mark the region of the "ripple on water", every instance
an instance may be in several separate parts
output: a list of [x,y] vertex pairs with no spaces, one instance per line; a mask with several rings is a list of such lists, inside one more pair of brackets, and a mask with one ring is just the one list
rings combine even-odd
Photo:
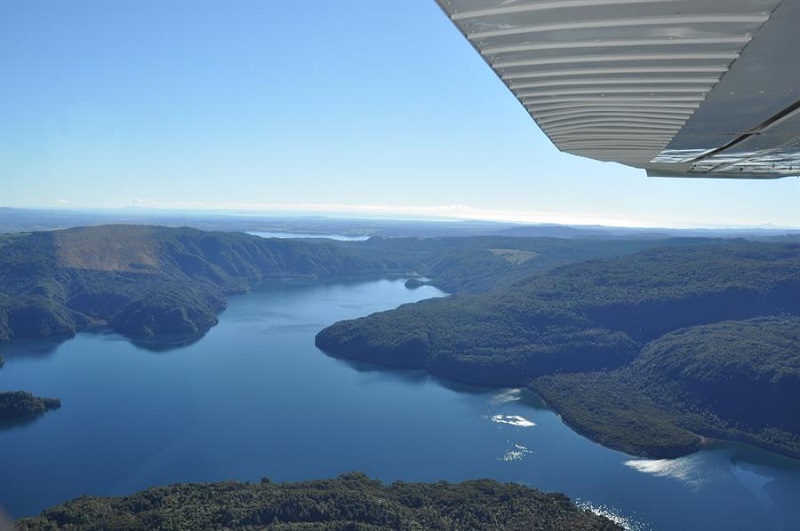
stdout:
[[522,445],[518,444],[513,444],[511,448],[507,450],[501,458],[498,459],[501,461],[508,462],[512,462],[519,461],[523,460],[527,454],[532,454],[533,452],[526,447]]
[[513,389],[508,389],[495,395],[491,399],[491,404],[495,406],[518,401],[521,399],[522,394],[522,390],[517,388],[511,388]]

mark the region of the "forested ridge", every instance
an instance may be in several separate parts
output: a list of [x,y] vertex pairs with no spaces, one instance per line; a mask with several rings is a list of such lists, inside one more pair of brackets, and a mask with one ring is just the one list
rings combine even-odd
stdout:
[[[739,321],[765,316],[800,315],[800,244],[734,241],[723,244],[650,249],[624,257],[571,264],[488,293],[425,301],[359,319],[334,324],[317,334],[317,346],[332,355],[398,367],[424,369],[431,373],[473,384],[493,386],[521,386],[531,383],[558,412],[570,405],[572,413],[564,417],[585,433],[609,445],[640,455],[678,455],[700,447],[699,433],[723,435],[747,440],[793,455],[799,427],[793,423],[755,427],[744,422],[744,410],[715,405],[713,415],[721,419],[716,430],[705,424],[678,422],[685,409],[710,407],[706,401],[687,401],[685,407],[626,392],[623,384],[612,390],[602,384],[627,373],[629,380],[646,381],[639,372],[608,373],[617,368],[647,366],[652,346],[671,337],[662,335],[681,329],[726,321]],[[742,388],[763,398],[770,407],[796,399],[796,385],[787,379],[763,378],[753,380],[742,364],[719,370],[728,380],[753,383]],[[800,356],[800,339],[788,339],[787,357],[794,364]],[[742,348],[746,359],[764,359],[742,339],[734,348]],[[754,334],[772,321],[756,321],[742,328],[741,334]],[[790,414],[791,408],[771,409],[782,422]],[[672,371],[661,378],[685,381],[686,375]],[[724,360],[720,356],[703,361],[713,369]],[[587,397],[579,421],[577,397]],[[725,334],[712,334],[709,342],[722,342]],[[569,377],[569,373],[594,373],[587,376]],[[787,330],[798,323],[786,318]],[[773,444],[767,440],[782,440],[786,443]],[[756,436],[755,431],[772,435]]]
[[562,372],[574,372],[617,367],[632,360],[646,342],[672,330],[697,324],[783,313],[800,313],[800,252],[797,245],[742,242],[724,244],[652,249],[624,257],[571,264],[519,282],[508,288],[477,295],[460,295],[402,306],[397,309],[335,324],[318,333],[317,346],[334,355],[396,366],[427,369],[433,373],[480,385],[521,385],[540,375]]
[[[108,225],[26,234],[0,235],[0,341],[16,337],[69,336],[81,329],[100,324],[131,337],[202,333],[214,325],[230,294],[244,292],[263,279],[288,278],[316,280],[346,276],[424,275],[444,290],[452,292],[484,292],[565,263],[596,257],[622,254],[656,245],[655,240],[561,240],[550,238],[375,238],[365,242],[342,242],[326,240],[265,239],[241,233],[208,232],[195,229],[131,225]],[[678,246],[686,243],[681,238],[666,241]]]
[[118,332],[132,336],[149,336],[167,333],[200,333],[216,323],[216,316],[226,305],[226,295],[246,291],[254,283],[265,278],[312,278],[359,273],[383,274],[394,271],[393,265],[382,259],[346,251],[327,241],[267,240],[245,234],[204,232],[195,229],[113,225],[5,236],[0,259],[0,338],[72,335],[77,330],[93,324],[106,324]]
[[468,237],[406,238],[372,238],[365,242],[342,242],[343,247],[360,252],[371,253],[413,268],[414,272],[429,278],[435,286],[449,293],[463,293],[476,294],[511,286],[518,282],[544,273],[556,267],[586,260],[621,256],[656,247],[677,247],[702,244],[707,245],[721,244],[727,240],[708,238],[603,238],[569,239],[549,237],[523,237],[474,236]]
[[482,530],[538,530],[559,531],[619,530],[623,529],[606,518],[579,508],[564,495],[544,493],[518,484],[503,484],[490,480],[480,480],[457,483],[442,482],[429,484],[397,482],[387,486],[360,473],[349,473],[330,480],[277,484],[264,480],[257,484],[230,482],[207,484],[184,484],[152,488],[129,496],[112,498],[82,497],[44,511],[40,516],[16,521],[19,531],[67,529],[74,530],[158,530],[189,529],[198,530],[221,529],[251,530],[260,529],[291,530],[446,530],[459,529]]
[[547,376],[532,381],[532,388],[561,413],[564,419],[574,428],[607,444],[654,457],[671,456],[699,446],[703,436],[748,442],[785,454],[800,458],[800,317],[785,316],[736,321],[727,321],[683,329],[667,334],[648,344],[634,362],[610,373],[587,373]]

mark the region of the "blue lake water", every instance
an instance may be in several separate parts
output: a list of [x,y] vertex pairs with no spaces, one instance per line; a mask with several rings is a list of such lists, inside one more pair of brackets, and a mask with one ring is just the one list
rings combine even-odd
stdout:
[[311,238],[320,239],[330,239],[340,241],[365,241],[369,239],[369,236],[349,236],[334,234],[295,233],[270,231],[272,232],[256,231],[250,231],[246,233],[264,238],[293,239],[306,239]]
[[13,342],[0,348],[7,364],[0,370],[0,388],[62,398],[63,407],[23,424],[0,424],[0,503],[12,517],[36,514],[44,508],[83,494],[120,495],[161,484],[232,479],[287,481],[329,477],[357,469],[385,481],[453,481],[487,477],[565,493],[582,503],[624,518],[632,529],[681,530],[800,530],[800,463],[744,445],[720,444],[682,459],[657,461],[639,459],[601,447],[570,430],[532,394],[516,389],[476,389],[429,377],[421,372],[385,370],[329,358],[314,347],[314,333],[334,322],[442,294],[430,286],[408,291],[400,279],[362,282],[306,285],[276,284],[231,300],[218,325],[196,343],[162,352],[138,346],[113,333],[83,333],[61,344],[38,341]]

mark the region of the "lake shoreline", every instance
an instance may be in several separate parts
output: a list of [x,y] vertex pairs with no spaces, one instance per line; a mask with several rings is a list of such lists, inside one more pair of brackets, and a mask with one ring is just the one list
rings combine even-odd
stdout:
[[[687,456],[704,448],[707,443],[690,446],[680,450],[666,453],[662,452],[637,452],[634,445],[614,444],[607,444],[593,436],[592,431],[581,429],[566,418],[558,408],[549,402],[539,393],[529,385],[519,385],[512,383],[505,385],[497,385],[481,383],[474,380],[461,379],[453,375],[419,366],[411,366],[399,364],[394,365],[379,363],[374,361],[337,355],[316,346],[323,354],[332,358],[366,365],[377,370],[385,370],[414,372],[419,371],[434,379],[489,391],[500,391],[504,389],[523,389],[535,395],[547,409],[553,411],[570,430],[583,437],[606,448],[624,453],[630,457],[668,459],[673,459]],[[716,440],[698,435],[697,439],[712,442]],[[773,452],[784,457],[793,457],[777,452]],[[726,442],[725,439],[717,439],[722,442]],[[748,442],[731,440],[731,442]]]
[[524,389],[537,397],[546,408],[554,412],[569,429],[595,443],[612,450],[621,452],[631,457],[650,459],[675,459],[688,456],[719,443],[738,443],[752,446],[784,458],[800,461],[800,455],[781,451],[772,447],[755,443],[752,439],[745,437],[735,437],[720,433],[694,433],[697,441],[680,447],[666,448],[655,446],[647,448],[634,444],[613,444],[603,440],[592,430],[583,428],[576,422],[571,422],[569,416],[564,414],[563,410],[548,400],[532,386],[532,381],[521,385],[517,383],[497,384],[488,384],[472,379],[462,379],[455,375],[418,365],[399,364],[393,365],[360,358],[343,356],[328,351],[317,345],[318,351],[331,358],[364,365],[377,370],[420,372],[434,379],[437,383],[448,382],[473,388],[491,391],[501,391],[505,389]]
[[[355,469],[388,485],[397,481],[431,484],[481,478],[530,486],[548,492],[561,492],[581,503],[604,508],[632,523],[632,529],[726,529],[744,531],[759,522],[797,522],[793,505],[777,505],[800,486],[800,465],[749,446],[720,444],[686,458],[632,467],[630,456],[604,447],[571,430],[531,389],[473,385],[421,370],[405,370],[325,355],[313,346],[315,333],[330,323],[387,310],[400,305],[446,294],[429,286],[408,291],[400,279],[341,284],[280,282],[232,299],[219,322],[202,340],[179,348],[147,348],[105,328],[98,333],[83,333],[58,345],[42,340],[14,341],[0,350],[7,361],[0,378],[43,396],[61,396],[63,409],[3,432],[0,450],[6,457],[5,476],[14,480],[0,486],[0,498],[11,517],[34,515],[86,493],[97,496],[129,496],[153,485],[257,481],[264,475],[281,484],[333,477]],[[736,499],[737,515],[721,515],[713,508]],[[662,502],[666,498],[688,509],[677,513]],[[760,477],[775,478],[763,492]]]

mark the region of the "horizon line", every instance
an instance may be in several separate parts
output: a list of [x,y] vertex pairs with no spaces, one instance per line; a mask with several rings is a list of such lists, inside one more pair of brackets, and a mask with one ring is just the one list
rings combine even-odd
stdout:
[[162,213],[187,215],[198,214],[231,215],[264,217],[269,216],[294,216],[311,215],[342,219],[391,219],[400,221],[449,222],[469,221],[523,225],[555,225],[575,227],[597,227],[657,230],[773,230],[800,231],[800,223],[795,227],[775,225],[771,223],[751,224],[714,223],[682,224],[652,224],[640,220],[593,217],[547,212],[530,212],[495,209],[482,209],[464,205],[412,206],[317,204],[224,204],[210,205],[203,202],[189,203],[159,203],[152,201],[138,201],[134,200],[122,206],[81,206],[62,201],[56,206],[25,207],[0,205],[2,209],[75,212],[86,211],[116,213],[125,212],[140,215]]

